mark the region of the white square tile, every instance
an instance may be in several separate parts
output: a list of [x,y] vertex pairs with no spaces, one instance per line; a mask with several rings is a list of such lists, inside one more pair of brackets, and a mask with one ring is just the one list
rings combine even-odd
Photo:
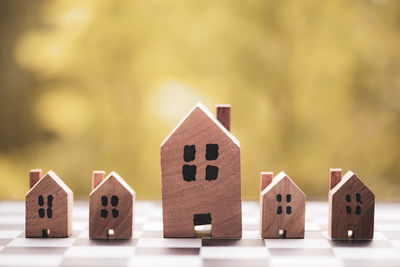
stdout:
[[256,224],[258,225],[260,218],[259,220],[259,216],[251,215],[246,215],[248,216],[243,216],[242,221],[243,224]]
[[317,215],[319,216],[313,216],[312,221],[316,223],[321,226],[328,225],[328,216],[323,216]]
[[267,259],[269,255],[267,248],[263,247],[233,247],[221,246],[219,247],[202,247],[200,250],[200,254],[202,258],[209,259]]
[[388,240],[386,236],[381,232],[379,232],[375,231],[374,234],[373,240]]
[[25,225],[25,216],[17,215],[9,215],[5,216],[0,216],[0,225],[3,224],[20,225]]
[[74,221],[73,223],[73,227],[74,231],[82,231],[86,229],[88,229],[88,221]]
[[242,239],[259,239],[261,238],[260,233],[257,229],[256,231],[243,231],[242,234]]
[[286,249],[284,248],[297,249],[322,249],[331,248],[331,246],[327,240],[321,239],[266,239],[265,242],[267,248],[281,248]]
[[129,266],[134,266],[147,267],[151,266],[158,267],[170,266],[171,267],[180,267],[180,266],[184,267],[189,266],[194,267],[198,267],[202,266],[202,259],[197,256],[150,256],[152,257],[146,256],[135,256],[129,261]]
[[400,260],[400,253],[394,248],[369,248],[353,247],[349,248],[349,247],[344,248],[341,247],[337,248],[333,248],[333,253],[341,259],[352,260],[357,260],[361,259],[366,260]]
[[8,266],[6,267],[13,266],[44,266],[42,267],[49,266],[56,266],[60,265],[63,259],[63,255],[29,255],[13,254],[7,255],[9,254],[0,254],[0,266]]
[[343,266],[343,263],[339,260],[335,258],[331,257],[285,257],[275,256],[271,258],[269,262],[270,266],[274,266],[302,267],[300,266],[309,267],[322,267],[320,266],[328,267],[333,266],[331,267]]
[[329,235],[329,232],[327,231],[322,231],[322,235],[323,235],[325,239],[331,239]]
[[[149,219],[147,216],[135,216],[134,220],[134,224],[145,224],[151,221]],[[135,210],[135,214],[139,213],[137,212],[139,211]]]
[[162,231],[163,229],[163,225],[162,221],[150,221],[152,222],[148,222],[144,224],[143,229],[143,230],[152,231]]
[[89,230],[85,230],[83,231],[79,234],[78,238],[89,238]]
[[140,238],[143,232],[143,231],[134,230],[133,234],[133,238]]
[[21,201],[4,201],[0,202],[0,213],[10,214],[11,213],[19,213],[24,214],[25,212],[25,202]]
[[87,208],[78,207],[74,207],[73,210],[73,217],[74,221],[79,220],[84,221],[88,221],[89,219],[89,208],[87,205]]
[[135,247],[125,246],[82,246],[78,247],[71,247],[65,252],[65,257],[84,258],[99,258],[103,257],[110,258],[130,258],[134,253]]
[[0,230],[0,238],[15,238],[17,237],[22,233],[24,232],[21,230]]
[[391,240],[391,242],[394,246],[396,249],[400,249],[400,240]]
[[70,247],[74,243],[76,239],[74,238],[17,238],[13,240],[6,246],[9,247]]
[[400,225],[397,221],[396,223],[375,223],[375,229],[379,231],[400,231]]
[[176,248],[197,248],[201,247],[201,239],[195,238],[164,238],[160,239],[156,238],[148,238],[144,239],[139,239],[138,244],[137,242],[137,247],[157,247]]
[[317,223],[310,221],[306,221],[305,224],[305,231],[320,231],[321,229],[320,225]]

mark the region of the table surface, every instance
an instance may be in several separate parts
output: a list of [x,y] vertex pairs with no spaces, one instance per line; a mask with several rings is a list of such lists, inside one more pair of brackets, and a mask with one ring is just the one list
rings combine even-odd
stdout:
[[306,213],[306,230],[305,239],[265,239],[261,239],[259,233],[259,207],[257,202],[243,202],[243,238],[239,240],[200,238],[179,238],[167,239],[162,237],[162,215],[160,202],[136,201],[135,212],[134,238],[127,240],[89,240],[88,235],[88,202],[74,201],[74,232],[70,238],[24,238],[24,202],[0,202],[0,266],[192,266],[382,266],[400,266],[400,203],[376,203],[374,241],[333,241],[329,239],[327,230],[328,216],[328,204],[324,202],[307,202]]

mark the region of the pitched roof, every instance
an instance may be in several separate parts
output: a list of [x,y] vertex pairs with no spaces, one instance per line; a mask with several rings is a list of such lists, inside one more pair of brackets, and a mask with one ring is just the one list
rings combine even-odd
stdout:
[[339,183],[332,189],[331,188],[330,192],[332,195],[336,193],[338,191],[347,183],[352,179],[356,179],[359,184],[364,187],[372,194],[373,194],[373,192],[351,171],[348,171],[341,179]]
[[240,143],[239,142],[234,135],[229,132],[215,117],[203,104],[199,102],[194,106],[191,110],[177,125],[171,132],[164,140],[161,145],[161,147],[166,143],[171,136],[175,133],[178,128],[180,128],[184,121],[192,115],[195,110],[199,110],[203,112],[208,118],[214,122],[217,127],[227,135],[233,142],[235,144],[239,147],[240,147]]
[[52,179],[58,186],[68,194],[68,193],[72,193],[72,191],[56,174],[56,173],[50,170],[28,191],[27,195],[34,191],[38,186],[38,185],[42,183],[46,180],[48,179]]
[[135,194],[135,191],[119,176],[116,172],[112,171],[96,188],[94,188],[90,194],[91,195],[98,189],[102,186],[110,179],[114,179],[118,181],[127,191],[133,195]]
[[279,174],[274,177],[272,181],[267,187],[262,190],[262,194],[263,196],[266,194],[273,188],[278,184],[284,180],[288,180],[296,189],[304,194],[304,192],[287,176],[285,172],[281,171]]

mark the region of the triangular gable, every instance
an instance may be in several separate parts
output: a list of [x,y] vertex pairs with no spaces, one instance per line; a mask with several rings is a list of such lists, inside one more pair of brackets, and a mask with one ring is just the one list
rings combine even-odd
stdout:
[[290,184],[303,194],[305,193],[291,180],[289,176],[287,176],[285,172],[281,171],[278,175],[274,177],[271,183],[262,191],[262,195],[264,196],[278,184],[286,179],[290,182]]
[[374,195],[372,191],[355,175],[352,171],[348,171],[341,179],[341,181],[332,189],[331,189],[330,193],[333,195],[337,192],[342,188],[344,188],[346,183],[352,179],[356,179],[359,184],[360,182],[360,186],[365,187],[370,194]]
[[182,125],[185,120],[191,116],[193,112],[197,109],[201,110],[209,119],[213,121],[216,126],[222,131],[231,139],[233,143],[240,147],[240,144],[236,137],[231,134],[215,117],[203,104],[199,102],[194,106],[191,110],[177,125],[171,132],[164,140],[161,145],[161,147],[168,141],[170,137],[174,135],[174,134]]
[[37,186],[42,183],[46,180],[48,179],[52,179],[56,184],[58,186],[64,191],[68,194],[73,192],[72,191],[56,174],[56,173],[50,170],[28,191],[27,195],[34,191]]
[[127,190],[130,194],[134,195],[135,193],[135,191],[119,176],[116,172],[112,171],[96,188],[94,188],[90,194],[90,195],[94,194],[94,192],[105,184],[109,179],[113,179],[113,178],[117,180],[119,184]]

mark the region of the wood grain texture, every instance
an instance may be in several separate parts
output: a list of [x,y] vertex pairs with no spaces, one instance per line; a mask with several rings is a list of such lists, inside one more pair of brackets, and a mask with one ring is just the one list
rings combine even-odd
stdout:
[[[49,171],[30,189],[26,195],[26,214],[25,231],[26,237],[69,237],[72,233],[72,219],[73,197],[73,193],[53,171]],[[33,170],[33,175],[37,175],[38,170]]]
[[216,106],[216,117],[219,122],[229,131],[230,131],[231,121],[231,106],[227,104],[219,104],[217,105]]
[[96,188],[103,180],[105,176],[105,171],[93,171],[92,180],[92,190]]
[[329,189],[333,189],[341,180],[342,174],[342,169],[335,168],[331,168],[330,171],[330,178],[329,185],[330,185]]
[[260,179],[260,190],[262,191],[272,182],[273,178],[273,172],[261,172]]
[[[260,194],[261,213],[260,218],[261,234],[262,238],[304,238],[305,220],[305,205],[306,197],[302,190],[283,172],[280,172]],[[285,232],[283,236],[280,235],[280,230]]]
[[[353,172],[350,171],[345,174],[341,180],[329,193],[329,219],[328,224],[329,234],[332,239],[354,239],[358,240],[369,239],[373,239],[374,229],[374,218],[375,196],[369,189]],[[353,236],[349,236],[348,230],[353,232]]]
[[[211,236],[219,238],[240,238],[242,234],[241,205],[241,184],[240,145],[236,138],[219,122],[215,118],[203,105],[198,104],[178,125],[166,139],[161,146],[161,168],[163,217],[164,237],[195,237],[194,225],[195,221],[194,214],[211,214]],[[196,166],[195,180],[185,180],[183,172],[184,164],[192,167]],[[218,145],[218,158],[207,157],[207,148],[209,144]],[[216,179],[207,179],[207,166],[213,166],[218,168],[218,174]],[[189,156],[185,155],[185,147],[189,148]]]
[[[128,239],[132,237],[133,233],[134,207],[135,197],[135,193],[131,187],[116,173],[112,172],[99,184],[94,188],[90,194],[89,209],[89,237],[95,239],[105,239],[109,238],[120,239]],[[101,172],[95,172],[93,176],[101,175]],[[109,234],[109,230],[112,230],[113,234]]]
[[30,187],[28,188],[32,188],[42,177],[42,170],[40,169],[34,169],[30,171]]

